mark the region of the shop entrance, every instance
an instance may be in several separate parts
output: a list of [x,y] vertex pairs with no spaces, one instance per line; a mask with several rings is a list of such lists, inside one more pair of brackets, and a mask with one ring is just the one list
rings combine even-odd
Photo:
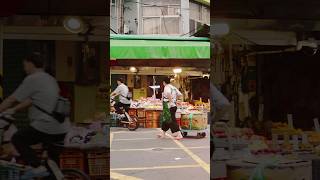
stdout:
[[294,122],[294,126],[309,130],[314,126],[312,118],[320,117],[320,94],[319,96],[320,88],[320,80],[318,77],[320,64],[319,55],[309,56],[301,52],[296,52],[292,53],[277,54],[269,55],[265,55],[260,65],[262,66],[261,71],[261,75],[262,93],[264,105],[264,120],[280,121],[286,119],[288,114],[293,114]]

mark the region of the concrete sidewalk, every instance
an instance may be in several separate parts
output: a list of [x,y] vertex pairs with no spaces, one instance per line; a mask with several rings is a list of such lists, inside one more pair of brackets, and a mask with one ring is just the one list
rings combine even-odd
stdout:
[[161,129],[148,129],[140,128],[135,131],[129,131],[124,128],[111,128],[110,131],[111,145],[110,149],[111,179],[120,179],[137,180],[141,179],[146,180],[177,180],[181,179],[188,180],[208,180],[210,175],[209,162],[210,164],[210,146],[208,132],[206,138],[198,139],[190,137],[179,141],[173,139],[169,137],[165,139],[160,139],[156,137],[160,130]]

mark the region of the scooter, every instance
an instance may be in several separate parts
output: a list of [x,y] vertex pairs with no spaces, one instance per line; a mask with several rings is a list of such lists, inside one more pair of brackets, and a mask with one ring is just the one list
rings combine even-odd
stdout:
[[[131,116],[126,112],[124,108],[121,108],[121,112],[122,111],[120,114],[116,113],[115,115],[115,119],[119,122],[119,126],[122,127],[128,128],[130,131],[134,131],[139,128],[138,119],[136,116]],[[115,103],[115,100],[112,98],[110,98],[110,103],[111,107],[113,107]]]

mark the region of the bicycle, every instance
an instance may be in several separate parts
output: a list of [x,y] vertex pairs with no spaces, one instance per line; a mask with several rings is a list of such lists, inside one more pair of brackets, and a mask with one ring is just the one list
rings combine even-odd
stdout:
[[[20,172],[17,178],[23,180],[44,179],[53,178],[53,177],[57,180],[90,180],[90,177],[86,174],[80,170],[76,169],[60,169],[56,162],[51,159],[48,156],[48,146],[45,145],[42,149],[43,149],[42,154],[42,163],[43,165],[47,165],[48,169],[48,171],[44,174],[38,177],[31,177],[25,174],[27,170],[25,165],[7,161],[2,160],[0,161],[0,165],[3,167],[13,167],[17,168]],[[1,139],[3,139],[5,131],[6,131],[11,127],[15,127],[14,123],[14,119],[10,114],[6,114],[0,113],[0,121]],[[54,144],[50,144],[52,145],[56,148],[64,148],[63,144],[65,143],[63,142],[58,142]],[[15,157],[11,158],[14,159]],[[2,146],[2,141],[1,144]]]
[[[116,113],[115,119],[119,121],[121,126],[128,128],[130,131],[134,131],[139,128],[138,118],[135,116],[131,116],[126,112],[124,108],[121,108],[121,112],[122,111],[120,114]],[[110,103],[111,107],[113,107],[115,103],[115,100],[112,98],[110,98]]]

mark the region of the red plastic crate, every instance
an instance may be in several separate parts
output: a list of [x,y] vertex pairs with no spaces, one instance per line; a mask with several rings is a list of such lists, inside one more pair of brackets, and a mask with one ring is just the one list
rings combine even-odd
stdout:
[[146,121],[146,126],[144,127],[149,128],[159,128],[160,126],[160,121],[152,120],[154,121]]
[[145,116],[146,114],[146,121],[155,121],[153,120],[159,121],[160,119],[161,112],[159,111],[146,111]]
[[176,121],[179,126],[181,126],[181,118],[176,118]]
[[145,110],[143,109],[137,109],[137,116],[140,118],[145,118],[146,116]]
[[63,169],[77,169],[83,171],[85,170],[84,160],[80,158],[61,158],[60,161],[60,167]]
[[137,110],[135,109],[129,109],[128,114],[131,116],[137,116]]
[[85,171],[85,164],[84,153],[76,151],[64,151],[60,156],[60,168],[65,169],[69,168],[78,169],[82,171]]
[[104,151],[100,152],[89,152],[87,158],[88,156],[88,163],[89,175],[92,176],[108,176],[110,167],[109,166],[110,157],[108,152]]
[[110,180],[110,175],[105,175],[107,176],[90,176],[90,179],[93,180]]
[[144,118],[139,118],[138,121],[139,127],[145,128],[146,126],[146,119]]
[[60,155],[60,157],[69,157],[67,158],[76,157],[84,157],[84,153],[79,150],[67,150],[63,151]]

